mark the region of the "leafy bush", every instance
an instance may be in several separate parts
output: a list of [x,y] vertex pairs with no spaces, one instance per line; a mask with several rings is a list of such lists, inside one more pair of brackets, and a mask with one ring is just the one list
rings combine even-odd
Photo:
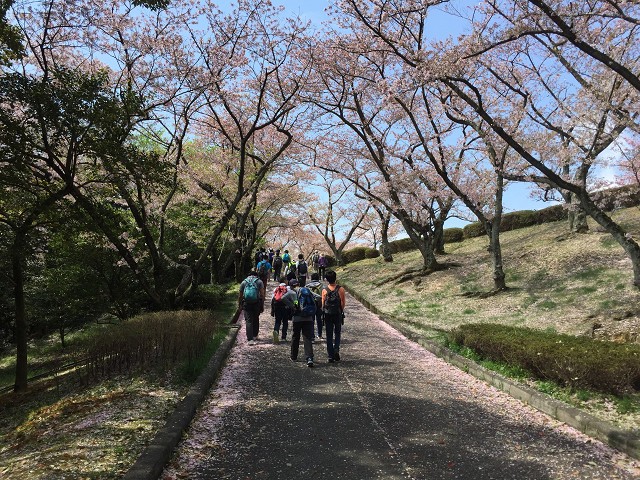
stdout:
[[151,313],[136,316],[118,325],[111,325],[107,328],[97,331],[85,339],[80,350],[82,356],[89,359],[85,374],[95,378],[106,377],[116,374],[152,368],[167,369],[181,362],[190,363],[196,361],[205,350],[219,328],[220,322],[208,312],[183,310]]
[[475,222],[467,225],[463,227],[463,233],[464,239],[474,238],[487,234],[483,224],[479,222]]
[[450,333],[449,340],[455,344],[469,348],[487,360],[503,362],[526,369],[538,380],[551,380],[576,389],[585,388],[618,395],[640,389],[640,345],[633,345],[596,341],[586,337],[576,337],[529,329],[492,324],[477,324],[473,325],[463,325]]
[[376,258],[380,256],[381,255],[379,251],[377,249],[371,248],[367,248],[365,252],[365,258]]
[[183,308],[187,310],[212,310],[218,306],[225,296],[228,286],[219,284],[208,284],[206,285],[199,285],[197,289],[186,299]]
[[[500,231],[503,232],[556,221],[567,219],[567,210],[561,205],[555,205],[541,210],[526,210],[511,212],[503,215],[501,225]],[[486,234],[486,230],[481,222],[475,222],[465,226],[463,229],[464,238],[475,238]]]
[[349,250],[343,251],[342,257],[346,265],[366,258],[376,258],[381,254],[375,249],[367,247],[356,247]]
[[410,238],[404,238],[402,239],[396,240],[389,242],[389,246],[392,254],[414,250],[417,248]]
[[444,240],[445,244],[448,243],[454,243],[463,241],[464,237],[463,228],[448,228],[444,230]]

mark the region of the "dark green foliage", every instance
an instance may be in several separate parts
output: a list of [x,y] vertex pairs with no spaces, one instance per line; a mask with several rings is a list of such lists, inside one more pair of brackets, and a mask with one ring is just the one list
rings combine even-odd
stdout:
[[368,258],[377,258],[380,254],[376,249],[365,247],[356,247],[349,250],[344,251],[342,255],[343,261],[347,264],[351,263]]
[[187,310],[212,310],[217,308],[223,300],[225,298],[228,285],[210,284],[205,285],[199,285],[195,291],[186,299],[183,307]]
[[389,245],[392,254],[414,250],[417,248],[413,241],[409,238],[404,238],[402,239],[395,240],[389,243]]
[[7,20],[7,14],[15,0],[0,0],[0,65],[8,65],[11,61],[22,57],[24,53],[23,39],[20,30],[17,26],[9,24]]
[[176,311],[151,313],[138,316],[116,325],[111,325],[101,330],[94,330],[92,335],[85,339],[80,350],[80,356],[90,359],[84,374],[91,378],[100,378],[118,374],[144,370],[151,368],[165,370],[184,362],[188,364],[197,360],[213,339],[221,324],[212,314],[199,311]]
[[[503,215],[501,225],[500,231],[504,232],[555,221],[563,220],[567,218],[567,210],[561,205],[556,205],[540,210],[525,210],[508,213]],[[483,224],[479,222],[475,222],[463,227],[464,238],[474,238],[487,234]]]
[[455,243],[460,242],[464,240],[464,233],[462,228],[448,228],[444,230],[444,244],[451,243]]
[[380,256],[381,255],[379,251],[379,250],[372,248],[367,248],[365,252],[365,258],[376,258]]
[[521,367],[531,373],[536,379],[551,380],[563,385],[578,389],[584,388],[617,395],[640,389],[640,346],[598,341],[585,337],[578,337],[534,330],[493,324],[461,325],[450,334],[450,340],[455,344],[470,348],[482,358]]
[[486,234],[486,231],[482,223],[478,222],[474,222],[463,227],[463,234],[465,239],[478,237]]

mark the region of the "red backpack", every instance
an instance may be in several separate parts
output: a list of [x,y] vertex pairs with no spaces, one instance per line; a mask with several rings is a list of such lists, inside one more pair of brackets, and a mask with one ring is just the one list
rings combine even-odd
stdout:
[[279,285],[275,290],[273,299],[275,304],[276,303],[282,303],[282,299],[285,294],[286,294],[288,290],[286,286],[284,285]]

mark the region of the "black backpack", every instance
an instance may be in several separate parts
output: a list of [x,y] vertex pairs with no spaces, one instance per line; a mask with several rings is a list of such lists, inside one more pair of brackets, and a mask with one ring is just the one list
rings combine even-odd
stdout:
[[302,275],[306,275],[308,271],[308,267],[305,261],[303,260],[299,263],[298,264],[297,269],[298,273]]
[[326,296],[324,302],[324,307],[323,309],[324,313],[333,315],[342,313],[341,303],[341,299],[339,294],[340,286],[336,286],[335,290],[330,290],[329,287],[325,287],[326,292]]
[[278,256],[275,256],[273,262],[273,268],[276,270],[281,270],[283,265],[283,262],[282,257]]

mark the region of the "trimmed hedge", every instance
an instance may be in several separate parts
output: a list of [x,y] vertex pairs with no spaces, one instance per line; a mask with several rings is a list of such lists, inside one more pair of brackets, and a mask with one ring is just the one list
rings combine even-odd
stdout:
[[376,258],[381,255],[377,250],[372,248],[366,247],[356,247],[349,250],[344,251],[342,255],[343,261],[347,264],[362,260],[366,258]]
[[[502,218],[500,231],[504,232],[536,225],[567,219],[567,211],[563,205],[555,205],[541,210],[525,210],[507,213]],[[475,222],[463,227],[464,239],[477,237],[487,234],[483,224],[479,222]]]
[[402,239],[396,240],[389,242],[389,246],[392,254],[410,251],[416,249],[416,246],[410,238],[404,238]]
[[449,334],[449,340],[454,344],[467,347],[486,359],[518,366],[530,372],[537,380],[552,380],[560,384],[576,388],[584,388],[619,395],[634,391],[640,390],[640,345],[630,344],[620,344],[593,340],[589,338],[557,334],[530,329],[491,324],[472,324],[460,326]]
[[460,242],[464,240],[464,233],[462,228],[448,228],[444,230],[444,244],[451,243],[455,243]]

